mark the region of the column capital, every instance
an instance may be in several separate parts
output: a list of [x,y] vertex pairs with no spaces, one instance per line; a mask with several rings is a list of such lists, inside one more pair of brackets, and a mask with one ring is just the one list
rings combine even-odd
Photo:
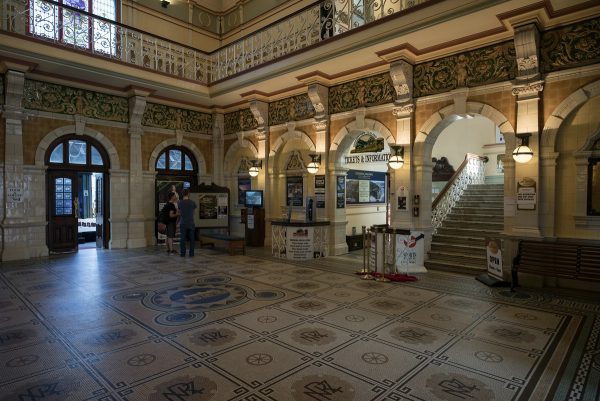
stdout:
[[533,82],[525,84],[517,84],[513,85],[512,90],[512,94],[520,98],[522,97],[526,99],[529,98],[534,98],[539,96],[539,92],[542,92],[544,88],[544,80]]
[[414,111],[414,104],[412,103],[406,103],[408,104],[401,105],[393,108],[392,111],[393,115],[397,118],[403,118],[410,117],[410,116]]
[[321,120],[316,120],[313,124],[313,129],[314,127],[315,131],[326,131],[329,125],[329,120],[327,119],[319,119]]

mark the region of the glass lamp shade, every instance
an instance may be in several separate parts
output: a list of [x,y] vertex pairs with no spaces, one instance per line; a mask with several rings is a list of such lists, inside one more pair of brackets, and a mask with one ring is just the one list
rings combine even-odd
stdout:
[[532,159],[533,155],[533,151],[526,145],[520,145],[514,150],[512,154],[515,161],[519,163],[526,163]]
[[395,170],[400,168],[404,165],[404,161],[402,157],[399,155],[394,155],[390,157],[388,161],[388,165],[393,169]]
[[310,162],[307,166],[307,171],[311,174],[315,174],[318,172],[320,165],[319,167],[319,163],[312,161],[314,162]]
[[248,172],[251,177],[255,177],[259,175],[259,168],[257,166],[253,166],[249,168]]

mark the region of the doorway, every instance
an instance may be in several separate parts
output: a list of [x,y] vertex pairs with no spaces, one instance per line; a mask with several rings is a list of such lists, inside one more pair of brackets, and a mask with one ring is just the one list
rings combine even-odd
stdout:
[[50,147],[46,155],[47,173],[47,217],[48,221],[47,244],[50,252],[55,253],[76,252],[81,249],[107,248],[109,239],[108,213],[109,205],[107,196],[109,187],[108,170],[108,158],[103,148],[91,138],[70,136],[57,139]]

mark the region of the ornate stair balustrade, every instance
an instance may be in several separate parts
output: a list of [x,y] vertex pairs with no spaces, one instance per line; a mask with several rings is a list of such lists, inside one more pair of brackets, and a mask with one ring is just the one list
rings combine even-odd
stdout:
[[485,165],[489,158],[468,153],[463,162],[433,202],[432,207],[432,223],[434,235],[452,209],[460,199],[465,189],[471,184],[483,184],[485,181]]
[[73,50],[87,53],[161,73],[205,84],[221,80],[273,61],[338,35],[424,3],[431,0],[381,0],[377,2],[356,2],[348,0],[325,0],[314,4],[218,50],[209,54],[158,36],[150,34],[51,0],[0,0],[0,30],[13,34],[22,35]]

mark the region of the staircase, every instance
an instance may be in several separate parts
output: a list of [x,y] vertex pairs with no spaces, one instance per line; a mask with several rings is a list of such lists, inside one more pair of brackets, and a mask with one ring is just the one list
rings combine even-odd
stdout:
[[425,263],[426,268],[472,274],[478,274],[487,271],[485,240],[486,236],[497,237],[503,228],[503,184],[482,184],[480,185],[469,185],[455,206],[447,216],[442,225],[433,236],[429,258]]

